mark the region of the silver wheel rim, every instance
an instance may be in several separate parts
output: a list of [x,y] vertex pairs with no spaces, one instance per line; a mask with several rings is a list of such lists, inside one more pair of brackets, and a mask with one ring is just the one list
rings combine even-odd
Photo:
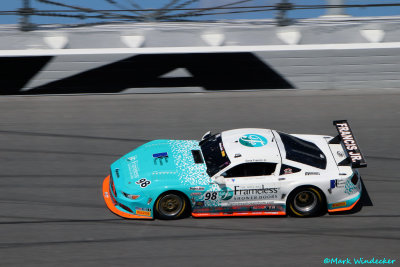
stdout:
[[296,209],[297,210],[304,213],[308,212],[314,209],[317,205],[318,201],[317,202],[317,197],[315,193],[307,190],[308,191],[302,191],[296,194],[295,198],[294,199],[294,205]]
[[160,200],[158,207],[160,212],[164,215],[171,216],[176,216],[181,210],[183,206],[183,202],[181,198],[178,196],[173,194],[170,194],[163,196]]

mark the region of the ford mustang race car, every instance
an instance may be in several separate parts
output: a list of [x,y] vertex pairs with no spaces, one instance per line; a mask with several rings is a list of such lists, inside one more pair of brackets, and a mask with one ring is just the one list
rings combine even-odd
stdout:
[[124,218],[145,219],[175,219],[191,215],[195,217],[278,215],[315,216],[328,212],[346,211],[352,209],[360,199],[361,191],[361,180],[357,168],[366,167],[366,163],[347,121],[333,121],[339,133],[336,137],[320,135],[289,134],[273,130],[248,128],[231,130],[213,135],[209,132],[204,135],[201,141],[191,140],[154,140],[135,149],[116,161],[111,166],[110,175],[106,177],[103,183],[103,194],[107,207],[114,213]]

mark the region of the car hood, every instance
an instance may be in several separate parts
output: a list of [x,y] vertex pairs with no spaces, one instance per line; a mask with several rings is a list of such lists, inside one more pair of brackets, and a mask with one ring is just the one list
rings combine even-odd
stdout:
[[141,146],[125,155],[111,165],[111,171],[117,183],[129,187],[137,187],[136,182],[144,178],[152,183],[157,182],[164,182],[165,184],[178,183],[190,185],[196,184],[205,184],[209,183],[209,177],[206,171],[206,166],[203,162],[195,161],[192,151],[197,151],[202,157],[198,141],[194,140],[155,140]]

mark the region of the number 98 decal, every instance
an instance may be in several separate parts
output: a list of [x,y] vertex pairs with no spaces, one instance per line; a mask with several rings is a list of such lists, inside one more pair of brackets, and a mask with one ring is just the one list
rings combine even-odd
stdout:
[[204,196],[204,200],[216,200],[218,195],[218,193],[216,192],[206,192],[206,194]]
[[145,178],[143,178],[139,180],[135,183],[141,186],[140,187],[144,188],[151,184],[151,181],[150,181]]

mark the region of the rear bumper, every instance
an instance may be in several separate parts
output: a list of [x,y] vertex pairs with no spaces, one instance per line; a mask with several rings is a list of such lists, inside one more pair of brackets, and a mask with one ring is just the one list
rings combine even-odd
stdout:
[[103,193],[103,197],[107,206],[110,211],[119,216],[124,218],[133,219],[153,219],[153,217],[149,216],[144,216],[132,214],[122,211],[116,207],[119,203],[117,201],[113,202],[112,197],[110,190],[110,176],[107,176],[104,180],[102,189]]
[[335,212],[344,211],[348,211],[354,208],[354,207],[359,201],[361,197],[361,192],[359,192],[358,196],[355,197],[351,199],[345,201],[334,203],[328,205],[328,212]]
[[354,176],[358,177],[357,183],[353,185],[351,178],[355,178],[353,176],[349,177],[347,181],[346,182],[345,189],[344,193],[350,193],[350,195],[354,189],[355,193],[351,196],[347,196],[346,198],[340,198],[336,199],[328,204],[328,212],[333,213],[331,212],[349,211],[353,209],[359,201],[361,197],[362,193],[362,182],[361,177],[358,172],[357,170],[354,174]]

